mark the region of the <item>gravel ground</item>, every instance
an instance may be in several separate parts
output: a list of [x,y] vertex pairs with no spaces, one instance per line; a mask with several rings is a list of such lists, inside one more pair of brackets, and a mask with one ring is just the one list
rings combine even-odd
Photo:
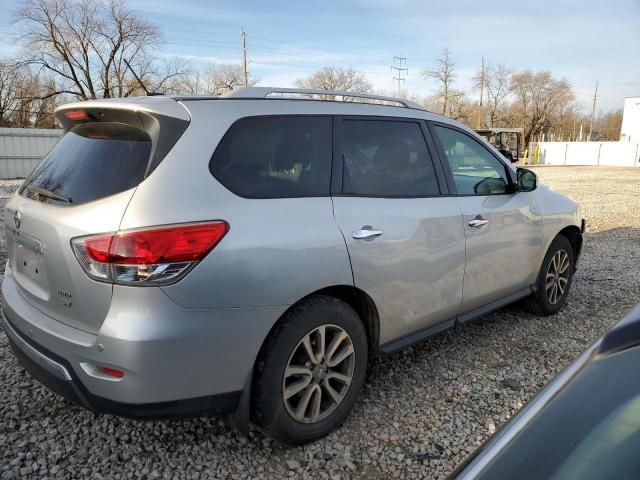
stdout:
[[[218,420],[209,418],[155,422],[132,421],[108,416],[95,416],[53,394],[26,375],[10,353],[4,334],[0,336],[0,478],[39,477],[62,478],[333,478],[442,478],[516,412],[555,375],[635,304],[640,286],[640,252],[639,243],[640,169],[573,167],[537,167],[542,181],[579,201],[590,225],[583,256],[567,307],[557,316],[542,318],[528,313],[517,305],[505,308],[391,357],[373,360],[360,402],[342,428],[315,444],[298,448],[284,448],[254,429],[248,439],[240,436]],[[17,182],[1,182],[0,202],[4,205],[8,191],[16,188]]]

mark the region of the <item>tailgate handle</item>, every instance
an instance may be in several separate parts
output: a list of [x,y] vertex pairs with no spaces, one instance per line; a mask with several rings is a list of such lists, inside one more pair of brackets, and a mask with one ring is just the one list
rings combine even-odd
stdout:
[[43,250],[42,243],[38,240],[30,236],[20,232],[12,228],[7,226],[14,234],[14,238],[16,242],[20,244],[34,252],[40,254],[44,254]]

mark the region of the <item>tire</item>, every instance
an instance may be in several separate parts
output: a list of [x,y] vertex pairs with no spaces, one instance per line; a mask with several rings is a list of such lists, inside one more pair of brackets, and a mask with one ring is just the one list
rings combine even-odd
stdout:
[[[556,313],[562,309],[566,302],[570,289],[572,281],[574,268],[574,254],[571,244],[567,238],[562,235],[558,235],[551,244],[543,262],[536,284],[536,292],[530,297],[529,304],[530,308],[536,313],[548,316]],[[552,286],[548,287],[547,280]],[[564,290],[561,288],[564,284]],[[555,288],[552,284],[556,284]]]
[[[347,304],[330,296],[316,296],[305,301],[285,314],[267,340],[256,364],[254,379],[253,416],[256,423],[269,435],[284,444],[299,445],[313,441],[326,435],[341,425],[349,414],[358,397],[365,378],[368,353],[368,345],[366,331],[358,314]],[[311,347],[312,360],[305,345],[305,339]],[[324,332],[324,355],[321,347]]]

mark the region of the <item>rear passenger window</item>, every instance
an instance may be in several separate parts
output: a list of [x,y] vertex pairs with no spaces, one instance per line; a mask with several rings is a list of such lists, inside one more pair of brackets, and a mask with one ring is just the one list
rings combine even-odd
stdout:
[[369,196],[407,197],[437,195],[439,190],[433,165],[420,125],[414,122],[373,120],[344,120],[341,126],[341,143],[344,166],[342,192],[346,193]]
[[232,126],[220,143],[211,160],[210,169],[215,178],[227,188],[238,195],[250,198],[269,198],[323,196],[329,196],[332,149],[332,119],[328,117],[291,116],[289,117],[257,117],[241,119]]

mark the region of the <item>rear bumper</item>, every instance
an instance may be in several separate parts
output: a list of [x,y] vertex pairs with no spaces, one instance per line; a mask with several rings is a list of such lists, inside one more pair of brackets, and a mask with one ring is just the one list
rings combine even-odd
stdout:
[[[233,411],[251,373],[257,354],[272,325],[285,310],[285,306],[238,309],[212,309],[208,310],[186,309],[177,305],[159,289],[115,286],[109,311],[97,334],[89,333],[64,324],[36,309],[19,290],[11,269],[7,267],[2,285],[3,323],[16,353],[23,365],[39,380],[53,390],[94,411],[137,417],[209,413],[222,414]],[[117,379],[96,375],[96,365],[123,371],[125,377]]]
[[130,404],[118,402],[91,394],[83,385],[65,360],[46,350],[19,334],[2,311],[2,322],[12,350],[22,366],[37,380],[52,391],[81,406],[95,413],[109,413],[132,418],[150,418],[207,415],[225,415],[235,412],[242,392],[238,391],[204,397],[166,402],[142,404]]

